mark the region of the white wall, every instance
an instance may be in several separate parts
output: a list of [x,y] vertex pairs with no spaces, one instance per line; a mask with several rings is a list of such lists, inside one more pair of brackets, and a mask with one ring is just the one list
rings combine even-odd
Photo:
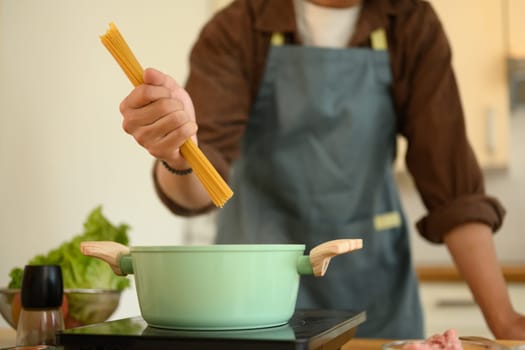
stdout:
[[[176,244],[182,241],[188,222],[169,213],[160,203],[153,191],[150,173],[152,158],[122,131],[118,105],[131,89],[131,84],[99,40],[99,35],[104,34],[110,21],[114,21],[143,65],[160,68],[183,82],[187,75],[187,55],[204,21],[211,15],[212,5],[209,0],[180,1],[162,0],[0,0],[0,117],[0,195],[2,202],[0,213],[0,286],[8,285],[8,272],[15,266],[22,266],[35,254],[45,252],[80,232],[86,215],[97,205],[103,205],[104,214],[114,223],[126,222],[131,226],[130,237],[132,244]],[[134,290],[128,290],[115,317],[139,314]],[[208,224],[209,218],[202,218],[199,223]],[[0,318],[0,327],[6,325]]]

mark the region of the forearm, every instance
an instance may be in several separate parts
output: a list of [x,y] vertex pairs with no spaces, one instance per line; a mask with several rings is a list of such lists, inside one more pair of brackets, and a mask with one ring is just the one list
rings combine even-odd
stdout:
[[[158,183],[163,193],[167,196],[174,202],[183,207],[192,210],[198,210],[210,206],[211,200],[203,185],[195,174],[195,171],[187,175],[177,175],[170,172],[158,161],[155,167],[155,171]],[[185,169],[191,166],[183,160],[176,163],[169,165],[177,169]]]
[[458,269],[465,280],[482,312],[489,327],[496,337],[503,332],[509,321],[513,319],[515,313],[512,306],[505,281],[497,257],[490,227],[480,223],[471,223],[457,227],[445,236],[444,240]]

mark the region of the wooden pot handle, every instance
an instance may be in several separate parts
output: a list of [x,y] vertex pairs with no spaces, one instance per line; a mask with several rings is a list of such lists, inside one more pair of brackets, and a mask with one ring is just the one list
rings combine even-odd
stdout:
[[121,276],[125,276],[120,267],[120,258],[122,255],[126,255],[130,254],[130,249],[126,246],[116,242],[110,241],[86,241],[80,243],[80,249],[83,255],[97,258],[102,260],[109,264],[111,268],[115,274]]
[[309,255],[310,261],[314,275],[320,277],[325,274],[331,259],[335,256],[345,254],[362,248],[363,244],[362,239],[339,239],[325,242],[315,247],[311,250]]

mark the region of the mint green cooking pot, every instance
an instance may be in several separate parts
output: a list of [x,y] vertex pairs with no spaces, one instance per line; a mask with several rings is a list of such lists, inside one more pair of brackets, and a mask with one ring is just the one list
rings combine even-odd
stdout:
[[287,323],[295,310],[300,275],[323,276],[332,257],[362,248],[362,239],[346,239],[326,242],[312,249],[309,256],[303,255],[305,246],[298,244],[268,245],[153,246],[139,246],[130,248],[114,242],[81,242],[82,254],[105,260],[117,275],[134,274],[136,289],[142,317],[150,326],[174,329],[203,330],[218,330],[249,329],[281,325]]

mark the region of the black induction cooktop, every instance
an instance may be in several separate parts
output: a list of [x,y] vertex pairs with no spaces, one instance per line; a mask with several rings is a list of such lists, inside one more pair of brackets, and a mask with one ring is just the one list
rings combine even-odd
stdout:
[[366,315],[364,311],[360,312],[336,310],[297,310],[287,325],[257,329],[226,331],[194,331],[166,329],[151,327],[140,317],[129,318],[92,325],[64,330],[57,334],[58,344],[65,350],[188,350],[236,350],[240,349],[261,350],[266,349],[279,350],[304,349],[313,350],[317,349],[330,350],[338,349],[352,338],[356,332],[357,326],[365,321]]

